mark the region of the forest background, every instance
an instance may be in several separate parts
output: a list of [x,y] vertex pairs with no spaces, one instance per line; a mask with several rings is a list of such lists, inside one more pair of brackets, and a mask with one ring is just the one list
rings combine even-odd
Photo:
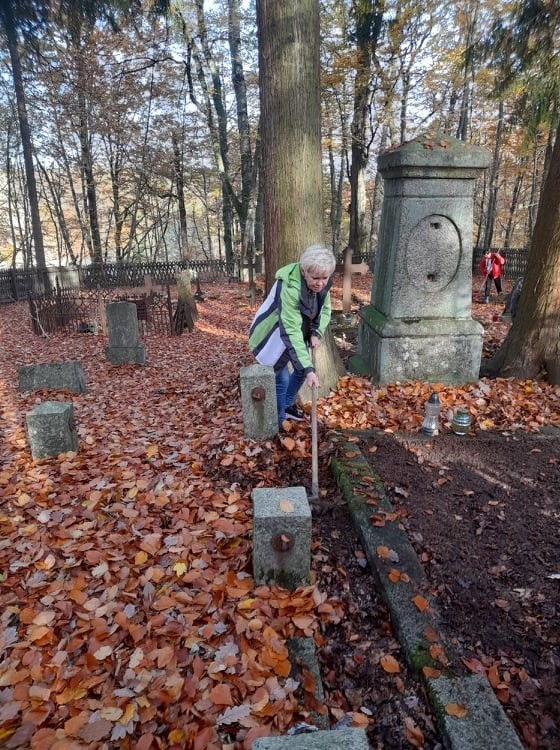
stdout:
[[[255,3],[235,1],[166,3],[7,1],[0,11],[3,62],[0,89],[0,257],[3,265],[32,266],[221,257],[260,255],[263,248],[261,166],[270,155],[261,153],[259,131],[258,47]],[[383,187],[376,170],[376,155],[421,133],[437,131],[484,146],[492,153],[492,163],[477,187],[473,244],[477,246],[524,247],[530,243],[541,190],[550,160],[558,120],[559,70],[546,49],[535,57],[515,78],[504,53],[498,66],[500,45],[531,26],[535,12],[550,25],[559,21],[550,2],[516,4],[505,0],[466,0],[443,7],[435,1],[401,0],[384,2],[325,0],[320,3],[323,194],[326,238],[337,254],[348,244],[356,254],[371,256],[375,250]],[[489,49],[493,49],[494,64],[488,65]]]

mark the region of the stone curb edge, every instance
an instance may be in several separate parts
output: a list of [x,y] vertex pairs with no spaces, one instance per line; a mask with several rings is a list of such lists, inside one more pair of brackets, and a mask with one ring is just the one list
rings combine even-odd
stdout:
[[[361,434],[353,430],[353,433],[332,432],[327,435],[331,449],[331,469],[351,517],[378,588],[389,609],[392,623],[408,663],[425,685],[442,740],[449,750],[523,750],[522,744],[485,675],[468,673],[455,649],[448,644],[440,633],[440,616],[437,610],[437,601],[428,593],[428,583],[421,564],[385,493],[381,479],[375,475],[360,449],[351,439]],[[451,703],[467,710],[462,717],[452,716],[445,710]],[[426,676],[425,667],[437,670],[436,677]]]

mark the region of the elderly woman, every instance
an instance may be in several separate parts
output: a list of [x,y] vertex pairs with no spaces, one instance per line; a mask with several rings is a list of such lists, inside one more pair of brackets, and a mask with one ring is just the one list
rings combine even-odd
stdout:
[[318,346],[331,317],[331,304],[329,291],[336,262],[333,253],[322,245],[312,245],[303,251],[298,262],[285,265],[277,271],[274,284],[255,316],[250,329],[249,346],[259,363],[273,367],[276,375],[276,395],[280,430],[285,419],[304,420],[305,413],[295,402],[298,392],[305,381],[310,387],[319,387],[310,351]]

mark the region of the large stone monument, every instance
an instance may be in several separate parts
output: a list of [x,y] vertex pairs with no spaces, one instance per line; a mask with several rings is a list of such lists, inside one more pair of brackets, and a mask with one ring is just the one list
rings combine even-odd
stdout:
[[369,375],[375,384],[420,379],[425,381],[460,384],[477,380],[481,360],[483,327],[471,317],[473,198],[476,179],[489,164],[490,154],[486,150],[440,134],[426,134],[380,155],[377,167],[384,179],[384,198],[370,304],[363,307],[360,313],[357,354],[350,360],[349,367],[352,372]]

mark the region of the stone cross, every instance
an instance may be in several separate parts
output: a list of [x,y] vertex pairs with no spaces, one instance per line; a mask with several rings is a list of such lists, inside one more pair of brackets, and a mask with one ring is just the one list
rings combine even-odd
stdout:
[[153,293],[162,293],[165,291],[165,287],[162,285],[158,285],[154,284],[152,278],[150,274],[145,274],[143,286],[138,288],[138,293],[142,294],[149,295]]
[[343,292],[342,296],[343,302],[343,312],[346,313],[350,312],[351,306],[351,277],[353,273],[366,274],[370,271],[368,263],[364,262],[353,264],[352,261],[352,250],[350,247],[346,247],[343,253]]

